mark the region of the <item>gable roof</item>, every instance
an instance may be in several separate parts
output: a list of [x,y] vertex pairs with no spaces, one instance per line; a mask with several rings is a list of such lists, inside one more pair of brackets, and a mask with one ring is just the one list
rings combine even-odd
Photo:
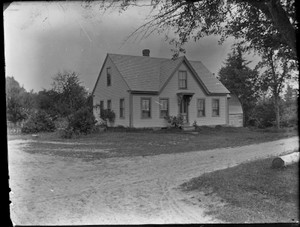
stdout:
[[127,83],[130,89],[130,90],[149,91],[158,91],[160,82],[159,75],[161,58],[153,58],[142,56],[118,55],[120,54],[108,54],[108,56],[112,61],[118,69],[120,73]]
[[212,73],[199,61],[188,61],[185,56],[180,57],[174,60],[170,59],[163,58],[159,58],[144,56],[136,56],[116,54],[108,54],[107,57],[109,57],[115,65],[131,91],[154,92],[160,92],[181,64],[183,62],[185,62],[194,75],[198,81],[203,87],[207,94],[219,94],[230,93],[218,79],[214,77]]
[[189,61],[192,66],[195,70],[197,74],[205,85],[210,93],[230,93],[228,89],[209,71],[202,63],[201,61]]

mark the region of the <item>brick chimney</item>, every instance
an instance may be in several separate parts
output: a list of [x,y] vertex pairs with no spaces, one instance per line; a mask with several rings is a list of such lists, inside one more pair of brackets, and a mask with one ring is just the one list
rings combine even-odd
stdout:
[[149,57],[150,55],[150,50],[148,49],[143,49],[142,54],[144,56],[145,56]]

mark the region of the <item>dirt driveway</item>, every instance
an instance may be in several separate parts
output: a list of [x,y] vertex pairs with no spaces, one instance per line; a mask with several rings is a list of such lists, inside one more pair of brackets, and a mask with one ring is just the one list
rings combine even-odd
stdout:
[[211,217],[204,215],[204,210],[198,206],[187,203],[188,197],[176,188],[182,183],[207,172],[232,166],[245,161],[287,152],[298,147],[298,137],[294,137],[266,143],[233,148],[228,148],[194,152],[158,155],[154,156],[100,159],[88,162],[77,158],[61,157],[42,154],[30,154],[22,150],[29,141],[23,140],[14,140],[8,141],[8,150],[11,196],[11,217],[14,224],[24,225],[28,224],[33,225],[105,224],[134,224],[155,223],[159,224],[168,223],[196,223],[219,222]]

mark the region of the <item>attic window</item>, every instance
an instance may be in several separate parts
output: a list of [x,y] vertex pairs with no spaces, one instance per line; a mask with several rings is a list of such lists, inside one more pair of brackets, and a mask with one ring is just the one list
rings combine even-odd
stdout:
[[109,66],[107,69],[107,86],[111,86],[111,69]]
[[185,71],[179,71],[178,77],[179,89],[187,89],[187,72]]

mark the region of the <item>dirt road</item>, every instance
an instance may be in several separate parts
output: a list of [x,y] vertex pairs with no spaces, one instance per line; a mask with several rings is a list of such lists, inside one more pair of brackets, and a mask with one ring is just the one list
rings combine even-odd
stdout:
[[219,222],[211,217],[204,215],[205,210],[199,206],[188,203],[188,197],[177,189],[180,184],[204,173],[238,164],[245,161],[287,152],[298,147],[298,137],[294,137],[271,142],[234,148],[218,149],[204,151],[140,157],[114,158],[101,159],[89,162],[76,158],[54,156],[42,154],[32,154],[22,151],[29,141],[21,140],[8,141],[8,151],[11,194],[11,216],[13,223],[21,225],[33,225],[106,224],[134,224],[155,223],[159,224],[168,223],[196,223]]

